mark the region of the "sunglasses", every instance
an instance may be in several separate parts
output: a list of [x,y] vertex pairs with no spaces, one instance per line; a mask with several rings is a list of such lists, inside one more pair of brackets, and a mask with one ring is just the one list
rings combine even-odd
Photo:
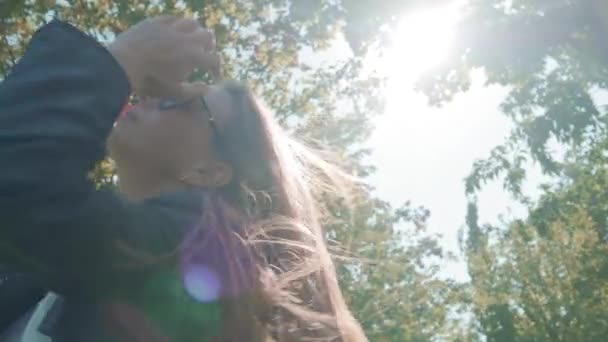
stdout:
[[206,102],[203,95],[199,98],[181,99],[164,99],[160,100],[158,107],[159,111],[164,111],[180,109],[185,110],[189,109],[198,99],[203,107],[203,111],[207,113],[209,123],[213,130],[217,136],[217,130],[215,122],[215,119],[210,111]]

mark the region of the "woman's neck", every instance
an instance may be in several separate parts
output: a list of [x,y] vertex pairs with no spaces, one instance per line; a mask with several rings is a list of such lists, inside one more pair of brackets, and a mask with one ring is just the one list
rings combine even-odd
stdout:
[[130,200],[139,201],[166,193],[173,192],[183,188],[183,184],[172,180],[167,177],[163,177],[151,174],[144,174],[140,172],[131,174],[132,173],[118,171],[119,183],[119,190],[126,195]]

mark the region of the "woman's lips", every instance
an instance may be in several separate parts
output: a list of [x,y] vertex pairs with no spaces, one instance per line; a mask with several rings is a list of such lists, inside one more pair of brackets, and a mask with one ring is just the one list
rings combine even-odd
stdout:
[[132,104],[126,104],[123,108],[123,109],[116,120],[121,120],[125,118],[132,119],[136,118],[132,115],[133,108],[136,106]]
[[118,119],[120,119],[127,115],[127,113],[131,111],[134,106],[134,105],[127,103],[123,108],[118,117]]

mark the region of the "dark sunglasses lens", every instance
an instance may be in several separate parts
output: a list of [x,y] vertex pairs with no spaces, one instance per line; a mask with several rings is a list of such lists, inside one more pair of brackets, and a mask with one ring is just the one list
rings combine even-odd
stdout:
[[184,100],[168,99],[164,99],[159,101],[159,109],[162,110],[168,110],[180,108],[187,108],[192,102],[192,100]]

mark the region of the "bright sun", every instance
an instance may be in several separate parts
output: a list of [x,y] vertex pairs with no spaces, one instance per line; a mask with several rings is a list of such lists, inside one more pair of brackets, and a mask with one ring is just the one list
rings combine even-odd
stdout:
[[387,76],[391,82],[397,82],[401,86],[407,84],[411,86],[412,82],[425,71],[435,66],[445,58],[450,48],[453,37],[453,27],[459,18],[458,6],[451,5],[445,7],[430,9],[410,14],[401,19],[395,31],[390,38],[391,42],[389,47],[383,51],[382,56],[370,57],[369,65],[381,74]]
[[[383,91],[386,106],[384,114],[376,119],[375,124],[378,133],[374,135],[373,145],[375,150],[394,151],[395,138],[400,139],[400,146],[417,146],[424,141],[426,151],[440,148],[447,138],[454,135],[454,124],[441,115],[434,115],[425,96],[413,90],[415,83],[424,72],[437,66],[447,58],[453,42],[455,25],[460,18],[460,9],[463,0],[455,0],[449,5],[425,10],[409,14],[401,18],[397,27],[390,37],[390,45],[375,55],[371,53],[365,65],[373,72],[377,72],[379,76],[386,77],[387,82]],[[444,138],[430,141],[425,137],[429,135],[433,135]]]

